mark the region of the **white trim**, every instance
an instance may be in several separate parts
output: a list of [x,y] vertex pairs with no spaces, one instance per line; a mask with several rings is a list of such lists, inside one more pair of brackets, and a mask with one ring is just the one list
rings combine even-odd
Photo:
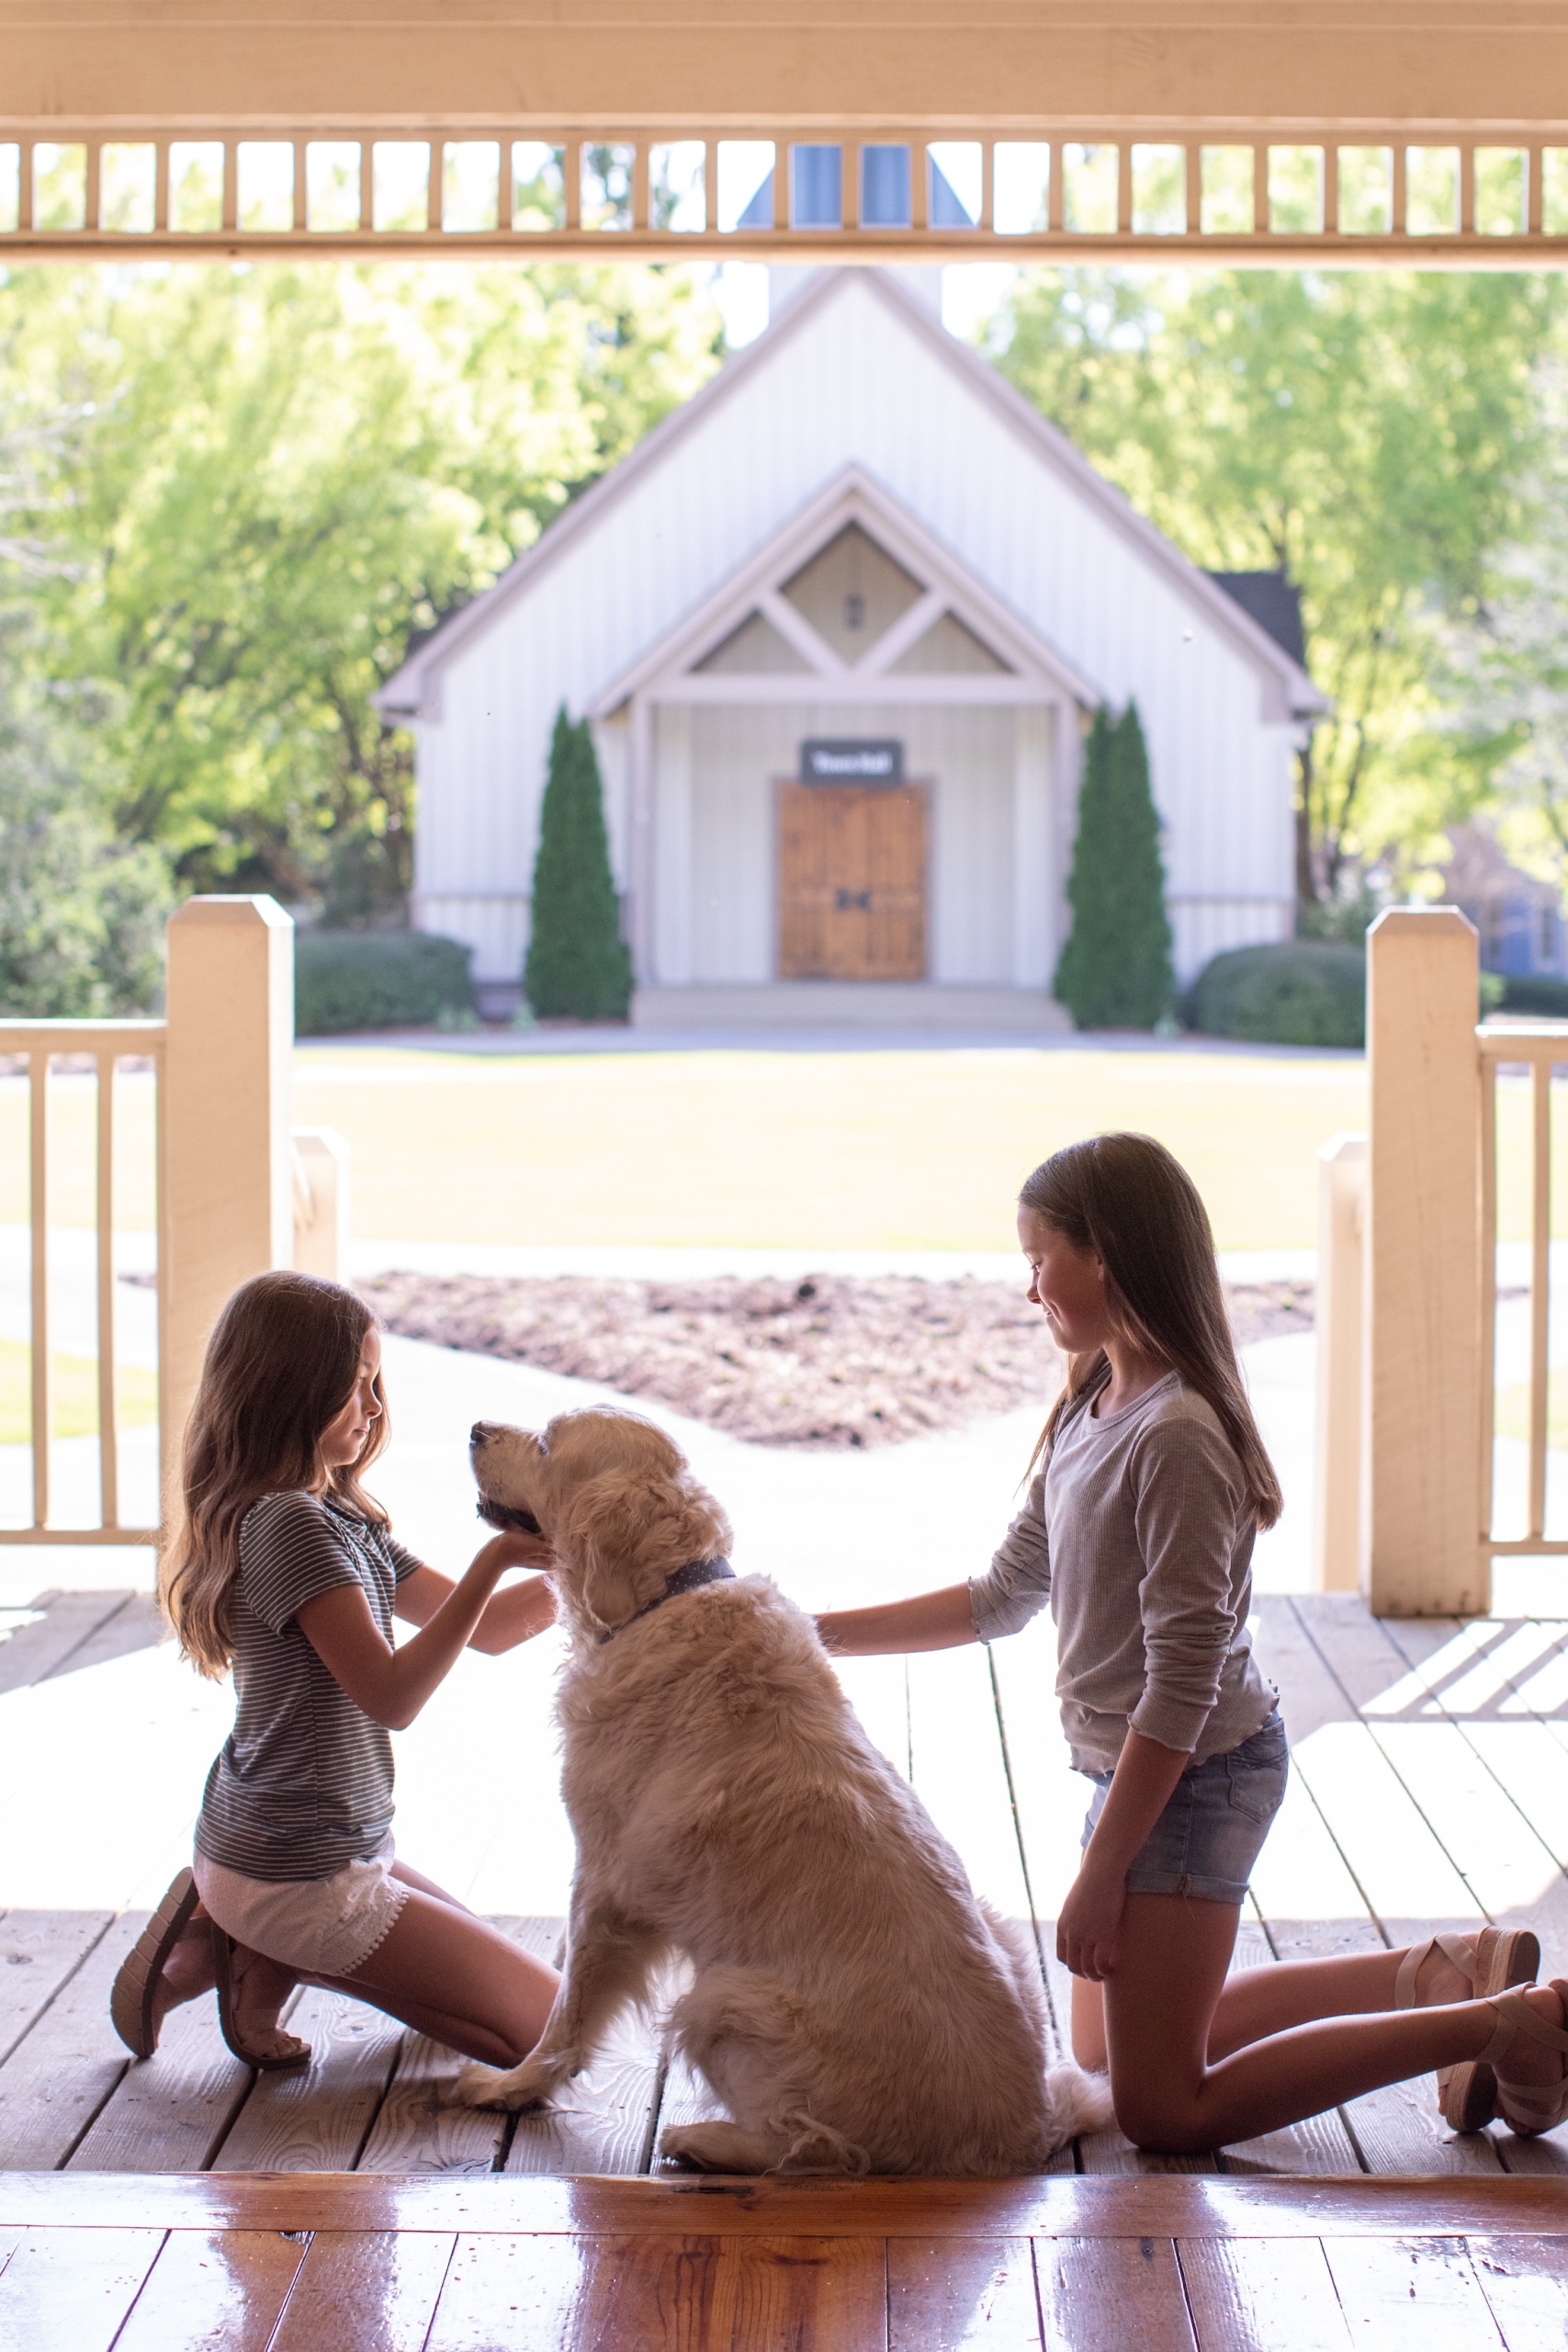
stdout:
[[866,678],[886,676],[895,662],[935,625],[950,608],[948,600],[934,589],[927,589],[926,593],[882,634],[854,668],[856,675]]
[[1061,695],[1062,681],[1046,674],[941,673],[872,676],[857,669],[833,676],[784,673],[737,675],[675,675],[655,681],[640,691],[645,699],[662,704],[678,702],[713,704],[800,702],[901,704],[1038,704]]
[[[830,677],[844,674],[848,665],[788,600],[771,586],[758,595],[755,607],[776,631],[807,662],[814,675]],[[739,675],[790,674],[788,673],[726,673]],[[736,626],[745,626],[743,617]]]

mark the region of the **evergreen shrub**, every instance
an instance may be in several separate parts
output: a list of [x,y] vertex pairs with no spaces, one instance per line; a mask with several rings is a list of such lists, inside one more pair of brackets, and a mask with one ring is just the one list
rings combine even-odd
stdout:
[[1210,960],[1188,990],[1182,1010],[1188,1026],[1207,1035],[1263,1042],[1329,1046],[1361,1046],[1365,1040],[1366,956],[1360,948],[1339,943],[1299,940],[1227,950]]
[[524,975],[525,994],[536,1015],[546,1018],[626,1020],[632,992],[631,957],[620,933],[619,906],[611,872],[600,775],[588,720],[570,721],[563,705],[556,718],[534,876],[531,933]]
[[475,1015],[475,998],[470,968],[472,950],[454,940],[415,932],[354,933],[301,931],[295,942],[296,1032],[303,1036],[432,1024]]
[[1170,1012],[1174,994],[1171,933],[1164,901],[1164,873],[1159,843],[1159,820],[1150,788],[1146,747],[1135,703],[1130,702],[1117,722],[1103,707],[1097,712],[1088,744],[1068,897],[1074,922],[1056,969],[1053,991],[1080,1028],[1151,1028]]
[[1504,978],[1499,1006],[1503,1012],[1530,1017],[1560,1020],[1568,1018],[1568,980],[1541,977]]

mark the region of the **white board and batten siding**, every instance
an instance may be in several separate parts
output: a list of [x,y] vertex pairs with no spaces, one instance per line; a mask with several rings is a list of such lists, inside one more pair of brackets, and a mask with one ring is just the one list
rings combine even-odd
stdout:
[[[585,711],[850,466],[860,466],[1008,610],[1114,707],[1135,695],[1147,735],[1181,978],[1221,946],[1288,934],[1294,898],[1291,780],[1293,695],[1311,685],[1218,590],[1188,567],[979,361],[880,272],[824,272],[761,337],[568,514],[498,586],[435,634],[382,694],[383,707],[410,714],[418,742],[417,922],[473,943],[479,978],[514,978],[521,964],[549,737],[558,706]],[[775,927],[771,777],[793,772],[803,734],[878,732],[904,740],[909,777],[934,777],[931,978],[1045,988],[1059,945],[1077,760],[1062,758],[1050,709],[917,707],[894,690],[852,708],[773,707],[761,679],[754,705],[684,711],[664,700],[649,713],[643,752],[619,713],[596,726],[617,887],[652,897],[634,925],[647,979],[770,979]]]

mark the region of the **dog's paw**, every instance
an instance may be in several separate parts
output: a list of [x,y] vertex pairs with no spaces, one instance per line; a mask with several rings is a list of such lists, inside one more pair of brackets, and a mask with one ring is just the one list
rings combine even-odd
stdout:
[[514,2112],[544,2103],[559,2078],[556,2066],[540,2067],[529,2061],[507,2072],[479,2063],[464,2066],[457,2078],[452,2096],[454,2104]]

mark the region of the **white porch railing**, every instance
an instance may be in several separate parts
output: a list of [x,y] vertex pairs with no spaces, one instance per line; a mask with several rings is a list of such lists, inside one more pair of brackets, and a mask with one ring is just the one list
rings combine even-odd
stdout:
[[[1369,933],[1369,1136],[1335,1137],[1321,1155],[1318,1426],[1314,1569],[1320,1588],[1359,1589],[1379,1615],[1472,1614],[1488,1609],[1495,1556],[1568,1556],[1568,1536],[1546,1534],[1551,1257],[1551,1069],[1568,1063],[1568,1023],[1475,1023],[1478,964],[1475,930],[1455,909],[1391,910]],[[1495,1525],[1499,1072],[1522,1066],[1529,1072],[1529,1269],[1524,1532],[1502,1535]]]
[[[293,1021],[293,922],[270,898],[211,897],[188,899],[168,924],[167,1013],[164,1022],[20,1022],[0,1024],[0,1057],[25,1061],[28,1093],[28,1316],[31,1523],[0,1526],[0,1544],[156,1544],[159,1527],[122,1521],[114,1204],[118,1148],[115,1071],[126,1057],[152,1060],[155,1085],[156,1284],[160,1493],[166,1493],[209,1332],[222,1302],[242,1280],[268,1267],[293,1263],[334,1279],[342,1267],[348,1204],[347,1147],[329,1130],[289,1131],[288,1112]],[[91,1523],[61,1525],[54,1508],[52,1367],[56,1317],[51,1263],[51,1063],[90,1057],[96,1071],[95,1226],[98,1512]]]

